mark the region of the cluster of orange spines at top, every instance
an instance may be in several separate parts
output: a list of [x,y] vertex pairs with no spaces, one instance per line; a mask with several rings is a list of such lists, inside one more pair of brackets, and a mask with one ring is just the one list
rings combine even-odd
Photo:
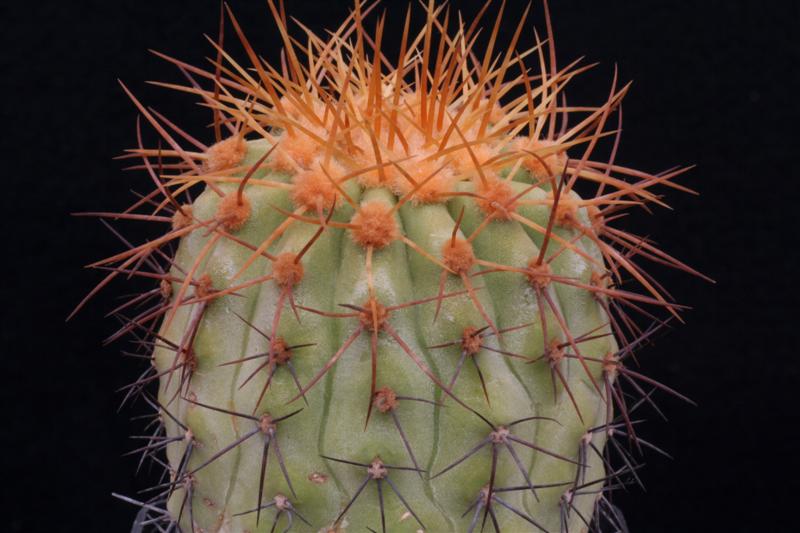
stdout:
[[[231,68],[224,66],[220,54],[213,73],[158,54],[181,68],[191,85],[161,84],[197,95],[214,111],[216,143],[207,147],[126,92],[170,148],[147,149],[140,145],[127,156],[139,158],[158,187],[123,213],[92,213],[119,218],[162,220],[160,215],[132,215],[133,210],[152,204],[168,212],[172,230],[164,236],[92,265],[112,269],[88,298],[121,273],[139,273],[136,267],[168,244],[201,227],[214,233],[182,280],[171,280],[165,273],[148,275],[159,278],[165,303],[136,321],[152,322],[163,316],[168,324],[179,306],[212,300],[252,285],[272,281],[283,290],[279,307],[293,303],[292,290],[304,277],[303,254],[327,227],[347,228],[352,239],[367,250],[368,274],[372,252],[399,240],[442,268],[442,290],[446,275],[460,276],[476,308],[497,333],[476,296],[471,281],[479,264],[484,274],[494,271],[518,272],[541,294],[553,281],[588,289],[605,305],[611,319],[621,312],[624,327],[636,329],[615,301],[657,304],[675,314],[680,307],[668,301],[659,285],[629,257],[634,254],[698,274],[644,240],[608,226],[606,221],[627,206],[663,201],[649,189],[660,184],[688,191],[671,180],[686,168],[655,176],[613,163],[619,131],[605,132],[607,119],[618,108],[628,86],[617,90],[615,77],[608,99],[569,129],[564,119],[557,132],[558,115],[568,113],[558,103],[568,82],[588,67],[556,68],[549,22],[547,41],[513,54],[529,12],[520,21],[506,51],[494,57],[499,25],[495,22],[483,59],[474,53],[475,32],[487,6],[468,27],[462,20],[451,34],[449,10],[429,2],[425,27],[415,37],[410,34],[410,17],[406,16],[399,58],[394,66],[380,49],[384,21],[381,17],[374,38],[365,33],[363,20],[372,8],[357,2],[349,18],[325,41],[303,26],[309,44],[302,49],[288,33],[285,14],[269,1],[286,47],[282,71],[265,67],[257,58],[231,10],[227,14],[257,74],[248,74],[227,55]],[[394,217],[403,203],[443,202],[459,194],[458,183],[465,181],[475,184],[471,195],[486,221],[466,239],[455,236],[442,247],[440,259],[428,253],[400,232]],[[491,263],[475,257],[471,242],[493,220],[515,220],[543,234],[545,244],[526,269]],[[272,273],[222,291],[215,291],[199,267],[218,239],[231,239],[253,251],[240,273],[260,258],[272,262]],[[258,248],[248,245],[234,236],[247,222],[252,211],[244,186],[288,188],[296,209]],[[549,262],[565,250],[582,253],[574,244],[555,235],[554,226],[576,230],[597,244],[609,269],[598,263],[590,285],[553,277]],[[266,251],[292,223],[316,223],[320,228],[302,253],[273,256]],[[222,197],[213,222],[194,219],[191,204],[176,201],[195,184],[204,184]],[[344,189],[352,181],[363,187],[387,187],[399,197],[394,208],[375,201],[357,206]],[[372,296],[360,313],[364,329],[374,332],[383,326],[389,312]],[[249,135],[265,138],[272,147],[254,166],[242,167]],[[553,212],[547,228],[538,226],[518,213],[519,206],[544,205]],[[589,159],[599,140],[610,133],[616,134],[611,162],[605,163]],[[650,293],[642,296],[614,288],[628,273]],[[596,196],[579,201],[569,194],[579,180],[597,186]],[[348,202],[355,210],[349,223],[330,221],[334,206]],[[250,176],[263,168],[291,174],[290,184]],[[523,169],[534,183],[522,193],[515,193],[509,182]],[[520,58],[536,54],[541,70],[533,76]],[[549,189],[545,198],[527,199],[527,192],[536,187]],[[568,160],[567,148],[585,147],[582,157]],[[183,149],[170,130],[202,151]],[[214,90],[202,89],[195,76],[214,81]],[[236,191],[223,194],[220,183],[240,183]],[[577,212],[586,211],[590,224],[584,225]],[[558,249],[545,260],[547,245]],[[375,294],[369,273],[370,296]]]
[[[588,156],[603,136],[607,117],[618,107],[628,87],[617,90],[615,80],[608,100],[573,127],[557,133],[558,102],[568,81],[588,67],[556,69],[552,52],[547,66],[544,42],[513,55],[528,12],[521,19],[505,53],[493,60],[498,30],[495,23],[487,51],[481,60],[473,51],[475,29],[486,8],[468,27],[461,21],[455,33],[449,32],[449,11],[430,3],[425,29],[412,38],[406,17],[399,60],[393,66],[380,49],[383,18],[373,39],[364,30],[363,19],[370,11],[357,2],[351,15],[326,42],[305,27],[309,46],[302,49],[288,35],[284,14],[270,3],[287,49],[282,73],[253,61],[258,76],[245,75],[240,67],[229,69],[219,63],[213,73],[158,54],[181,67],[192,83],[189,87],[162,84],[198,95],[215,113],[216,143],[207,147],[134,99],[135,103],[172,149],[134,149],[130,155],[142,158],[164,197],[159,208],[174,204],[171,235],[113,259],[128,264],[203,224],[193,219],[189,205],[178,205],[174,197],[196,182],[218,191],[217,184],[237,180],[226,175],[238,170],[246,151],[245,134],[257,134],[274,146],[260,166],[292,174],[292,184],[253,179],[251,186],[288,187],[297,208],[291,219],[307,221],[306,212],[319,215],[343,200],[358,208],[349,226],[353,239],[365,247],[381,248],[401,237],[392,219],[397,206],[390,211],[379,205],[355,206],[342,187],[353,180],[366,187],[385,186],[397,192],[400,204],[407,202],[443,202],[457,194],[458,181],[475,182],[474,200],[490,220],[518,219],[517,206],[535,203],[554,207],[556,225],[577,229],[597,240],[614,273],[627,269],[661,305],[670,305],[639,267],[598,239],[606,229],[604,217],[626,206],[661,200],[648,189],[659,184],[684,189],[670,181],[685,169],[654,176],[608,163],[593,163]],[[521,168],[528,171],[537,185],[554,185],[557,174],[568,176],[560,204],[551,193],[546,200],[533,201],[514,194],[508,183]],[[250,205],[241,188],[237,194],[223,195],[216,221],[225,233],[234,233],[248,221]],[[443,266],[452,273],[466,273],[473,261],[465,243],[455,243],[443,253]],[[576,202],[567,195],[579,179],[598,185],[596,197]],[[172,178],[154,170],[153,158],[180,158],[168,166],[181,172]],[[538,75],[531,75],[519,58],[537,53],[543,68]],[[259,257],[270,259],[265,249],[293,221],[289,220],[254,253],[248,265]],[[234,15],[228,15],[249,58],[256,58]],[[684,269],[688,267],[646,244],[648,255]],[[631,251],[640,246],[635,237],[617,233],[614,241]],[[297,273],[290,275],[275,261],[275,279],[288,276],[298,283],[303,268],[297,260]],[[199,153],[183,149],[167,128],[204,150]],[[566,148],[586,146],[585,154],[577,161],[567,160]],[[193,75],[215,81],[214,90],[202,90]],[[584,206],[590,216],[590,225],[584,228],[575,213]],[[545,278],[535,273],[547,269],[541,264],[526,275],[541,286]],[[632,184],[611,172],[639,179]],[[227,139],[220,137],[223,126],[232,132]],[[514,68],[520,70],[514,78],[504,79]],[[515,88],[525,93],[509,99]],[[505,177],[500,177],[500,169],[510,169]],[[433,71],[430,78],[419,73]]]

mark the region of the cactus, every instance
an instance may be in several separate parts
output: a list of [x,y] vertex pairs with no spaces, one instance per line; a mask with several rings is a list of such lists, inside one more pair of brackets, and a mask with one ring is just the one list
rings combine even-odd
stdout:
[[[627,207],[663,203],[655,187],[685,188],[673,182],[685,169],[652,175],[614,162],[620,129],[613,119],[628,88],[613,81],[608,99],[594,108],[569,108],[563,96],[567,83],[587,68],[575,63],[558,69],[546,2],[547,37],[525,50],[516,50],[529,13],[525,11],[510,41],[500,46],[499,22],[489,22],[488,46],[479,52],[476,42],[486,6],[470,24],[430,1],[424,26],[415,34],[406,16],[398,58],[380,53],[386,19],[380,17],[372,35],[364,28],[372,7],[357,2],[344,23],[324,39],[302,26],[304,42],[291,37],[283,8],[268,1],[284,47],[283,65],[271,67],[255,54],[230,8],[224,15],[252,64],[242,67],[226,52],[221,31],[212,68],[202,70],[160,53],[186,76],[186,85],[164,85],[192,94],[214,112],[214,142],[208,147],[124,89],[159,136],[158,144],[147,149],[137,124],[137,147],[126,154],[153,180],[154,188],[123,213],[93,213],[106,219],[154,221],[169,226],[164,234],[115,255],[92,265],[106,270],[106,277],[88,297],[117,277],[143,277],[158,285],[113,310],[123,323],[112,339],[131,334],[151,364],[124,392],[153,407],[157,421],[136,452],[166,469],[164,478],[143,500],[119,496],[141,506],[137,526],[184,532],[328,531],[588,531],[606,523],[623,530],[624,520],[609,500],[611,489],[636,480],[637,456],[644,449],[661,450],[637,437],[633,412],[659,391],[687,398],[638,372],[632,353],[666,322],[654,312],[676,317],[681,309],[640,265],[644,259],[697,274],[647,240],[610,226]],[[600,143],[613,144],[608,162],[590,158]],[[655,327],[642,328],[630,312],[655,319]]]

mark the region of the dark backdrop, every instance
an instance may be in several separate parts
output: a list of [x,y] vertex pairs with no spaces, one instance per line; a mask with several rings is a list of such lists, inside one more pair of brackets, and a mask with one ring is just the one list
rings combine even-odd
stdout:
[[[654,217],[639,213],[623,223],[657,239],[665,248],[717,280],[715,286],[683,274],[656,271],[676,298],[694,309],[685,314],[686,324],[661,337],[641,355],[648,373],[696,399],[697,409],[666,397],[660,402],[670,422],[652,420],[641,434],[674,454],[674,461],[650,455],[642,475],[648,489],[616,495],[633,532],[790,531],[797,493],[796,396],[798,373],[796,293],[798,253],[795,232],[796,174],[800,47],[796,34],[800,13],[797,2],[729,1],[634,1],[552,0],[560,64],[580,56],[603,63],[570,90],[571,103],[593,103],[606,96],[615,60],[623,80],[635,80],[625,103],[625,122],[619,161],[654,172],[679,164],[699,165],[682,182],[699,190],[700,197],[670,191],[666,197],[675,210],[657,209]],[[3,155],[0,161],[0,196],[7,253],[2,260],[2,370],[0,374],[3,528],[13,532],[126,531],[135,509],[110,497],[112,491],[133,494],[146,485],[148,475],[134,476],[135,459],[120,456],[133,445],[127,440],[137,408],[116,412],[121,396],[114,391],[132,378],[140,367],[99,342],[115,325],[102,316],[127,289],[120,284],[100,296],[66,326],[64,316],[99,278],[80,266],[119,250],[119,243],[95,220],[70,218],[70,211],[123,208],[131,198],[129,188],[146,188],[145,177],[123,172],[113,157],[134,144],[135,110],[115,82],[120,76],[143,99],[207,141],[209,115],[185,97],[145,85],[147,79],[180,81],[177,72],[146,52],[152,47],[199,64],[212,51],[201,35],[216,32],[218,3],[141,0],[56,2],[44,1],[1,7]],[[232,1],[232,5],[257,48],[274,60],[278,38],[263,2]],[[289,11],[317,30],[339,22],[348,3],[287,1]],[[406,2],[388,3],[393,33],[397,33]],[[126,233],[141,241],[148,232],[127,224]],[[472,14],[477,2],[453,2]],[[509,13],[521,13],[521,2],[510,2]],[[541,26],[541,10],[537,1],[534,16]]]

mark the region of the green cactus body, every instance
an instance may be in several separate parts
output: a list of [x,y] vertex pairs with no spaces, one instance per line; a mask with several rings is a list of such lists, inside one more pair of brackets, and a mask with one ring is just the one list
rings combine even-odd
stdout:
[[[562,496],[578,475],[587,482],[606,476],[601,459],[579,460],[579,449],[588,429],[605,423],[607,407],[596,387],[602,382],[602,368],[590,362],[591,378],[576,357],[553,362],[545,356],[547,342],[566,345],[563,350],[599,360],[616,349],[604,311],[593,295],[542,280],[541,297],[527,277],[515,271],[478,274],[492,269],[478,265],[468,272],[469,291],[462,277],[448,272],[440,289],[443,267],[399,240],[371,252],[371,274],[366,269],[367,250],[350,236],[347,228],[330,228],[323,231],[302,257],[303,279],[287,290],[268,280],[214,299],[182,306],[160,336],[169,343],[155,351],[154,360],[161,379],[159,401],[191,431],[191,437],[168,445],[168,455],[175,470],[185,458],[191,473],[192,519],[206,531],[267,531],[274,520],[241,513],[258,507],[259,483],[264,505],[283,494],[311,526],[294,519],[296,531],[316,531],[333,523],[367,478],[367,468],[323,458],[328,457],[368,464],[378,457],[384,464],[420,470],[388,469],[388,481],[380,481],[387,531],[466,531],[475,513],[462,515],[490,481],[493,455],[497,456],[493,485],[500,489],[533,484],[531,488],[496,495],[548,531],[559,529]],[[177,279],[197,265],[210,280],[211,291],[220,291],[266,277],[273,271],[270,261],[255,262],[239,275],[254,250],[282,224],[293,207],[286,190],[249,185],[243,190],[252,212],[232,241],[197,230],[182,239],[172,272]],[[444,246],[475,231],[486,216],[470,197],[458,196],[445,204],[404,205],[393,215],[399,232],[440,262]],[[475,258],[524,270],[540,252],[541,235],[514,220],[492,220],[473,242]],[[368,277],[372,276],[374,301],[390,309],[376,335],[377,389],[390,388],[398,398],[395,405],[374,408],[366,425],[371,393],[372,326],[345,304],[362,307],[371,299]],[[371,479],[338,524],[352,531],[381,528],[376,479]],[[580,239],[552,263],[552,275],[587,280],[595,267],[577,251],[603,262],[591,240]],[[288,226],[266,251],[273,256],[300,253],[320,227],[298,220]],[[398,197],[388,189],[353,187],[348,196],[361,205],[380,203],[392,209]],[[191,205],[195,219],[215,219],[221,198],[209,189]],[[534,527],[527,519],[499,506],[495,511],[500,527],[514,532]],[[176,365],[176,349],[192,336],[193,368],[182,376],[170,370]],[[265,364],[272,334],[291,349],[290,364]],[[187,486],[172,493],[169,510],[191,531],[189,511],[184,510]],[[581,497],[569,529],[581,531],[581,517],[591,516],[594,497]],[[590,331],[596,339],[571,346],[558,322],[563,318],[571,331]],[[298,399],[299,392],[336,353],[338,359],[327,374]],[[547,227],[550,208],[522,210],[535,225]],[[330,221],[348,223],[356,211],[346,203],[335,210]],[[296,413],[274,425],[274,434],[259,430],[260,416],[281,417]],[[250,141],[245,162],[260,160],[268,146]],[[186,434],[176,421],[166,420],[168,437]],[[524,192],[534,180],[523,172],[513,191]],[[289,175],[268,172],[262,176],[276,183],[289,183]],[[464,340],[471,327],[476,334],[477,349],[465,349]],[[460,464],[447,469],[481,442],[487,444]],[[449,384],[458,370],[451,397],[439,385]],[[511,436],[540,449],[501,436],[507,427]],[[262,478],[261,467],[267,442],[266,467]],[[556,365],[565,381],[554,381]],[[575,238],[567,229],[560,234],[566,240]],[[216,458],[221,451],[244,438],[242,442]],[[173,294],[180,292],[180,283],[173,282]],[[225,194],[235,193],[236,185],[224,189]],[[184,458],[190,439],[194,450]],[[539,187],[530,196],[547,194]]]
[[[540,74],[507,76],[524,58],[513,54],[525,17],[504,53],[493,60],[494,36],[482,62],[474,51],[477,21],[449,33],[446,13],[431,4],[417,39],[406,27],[398,63],[378,60],[383,21],[373,39],[364,31],[362,5],[325,41],[308,30],[305,50],[289,37],[280,11],[270,2],[286,51],[283,70],[268,67],[255,55],[230,10],[228,16],[254,67],[244,68],[222,53],[212,72],[175,62],[189,79],[188,90],[214,110],[215,142],[207,147],[130,96],[169,148],[134,150],[157,187],[134,206],[150,213],[118,216],[172,223],[165,235],[94,264],[111,270],[101,287],[122,273],[160,279],[161,302],[123,321],[123,329],[152,340],[152,368],[130,387],[130,394],[143,390],[162,423],[143,449],[146,457],[165,451],[168,478],[141,507],[145,521],[188,532],[251,533],[273,531],[344,532],[587,531],[604,520],[620,526],[604,495],[634,464],[621,448],[625,470],[613,468],[605,441],[617,433],[638,444],[629,412],[651,397],[645,388],[672,390],[625,367],[624,361],[650,334],[624,313],[651,304],[675,313],[656,282],[633,261],[636,256],[692,271],[645,240],[609,227],[607,220],[627,206],[661,201],[650,189],[681,173],[654,175],[590,159],[627,88],[615,90],[599,108],[561,108],[563,88],[581,69],[558,70],[542,41],[523,55],[539,53]],[[155,290],[118,308],[127,311],[159,294]],[[619,288],[629,277],[646,289],[640,294]],[[620,389],[621,382],[631,383],[637,404]],[[202,88],[196,77],[214,81],[214,88]],[[569,128],[564,116],[583,113]],[[184,140],[201,151],[181,147]]]

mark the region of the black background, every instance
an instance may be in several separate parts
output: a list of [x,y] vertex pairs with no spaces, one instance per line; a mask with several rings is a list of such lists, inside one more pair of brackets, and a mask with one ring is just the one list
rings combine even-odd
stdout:
[[[657,209],[653,217],[637,212],[622,225],[655,238],[664,248],[717,280],[715,286],[676,272],[654,271],[679,301],[694,308],[685,314],[686,322],[642,352],[647,373],[696,399],[696,409],[664,396],[660,402],[670,421],[653,420],[641,434],[674,454],[674,461],[650,455],[642,475],[648,489],[616,495],[633,532],[792,531],[798,491],[796,392],[800,386],[796,333],[798,241],[795,235],[800,47],[796,32],[800,11],[796,2],[551,0],[561,66],[580,56],[602,65],[573,85],[570,103],[597,103],[606,96],[616,60],[622,80],[635,81],[624,105],[625,121],[619,162],[654,172],[679,164],[699,165],[682,182],[701,192],[699,197],[669,191],[666,198],[675,210]],[[133,494],[146,485],[147,476],[134,477],[135,459],[120,456],[132,446],[128,438],[137,409],[116,412],[121,396],[113,391],[135,376],[139,365],[118,356],[119,346],[100,347],[100,339],[115,328],[103,315],[127,288],[120,283],[104,293],[67,325],[66,314],[99,278],[81,265],[120,250],[118,242],[95,220],[69,217],[73,211],[122,209],[131,199],[129,188],[146,189],[144,175],[121,172],[122,163],[110,159],[134,143],[135,110],[115,81],[122,77],[139,97],[208,142],[210,114],[185,97],[146,85],[144,79],[180,81],[179,73],[145,51],[151,47],[198,64],[213,51],[201,35],[216,33],[218,2],[124,1],[20,2],[1,8],[3,155],[0,161],[0,196],[6,254],[2,261],[2,338],[0,364],[3,531],[127,531],[135,510],[109,496],[112,491]],[[274,61],[278,39],[264,1],[233,0],[232,5],[257,49]],[[316,30],[338,24],[349,3],[287,1],[288,11]],[[406,2],[387,2],[393,35],[399,30]],[[149,233],[136,225],[123,225],[127,235],[140,241]],[[455,2],[456,6],[473,15],[478,2]],[[522,13],[522,2],[509,2],[508,13]],[[534,20],[543,29],[540,3],[535,3]],[[505,40],[516,18],[508,15]]]

